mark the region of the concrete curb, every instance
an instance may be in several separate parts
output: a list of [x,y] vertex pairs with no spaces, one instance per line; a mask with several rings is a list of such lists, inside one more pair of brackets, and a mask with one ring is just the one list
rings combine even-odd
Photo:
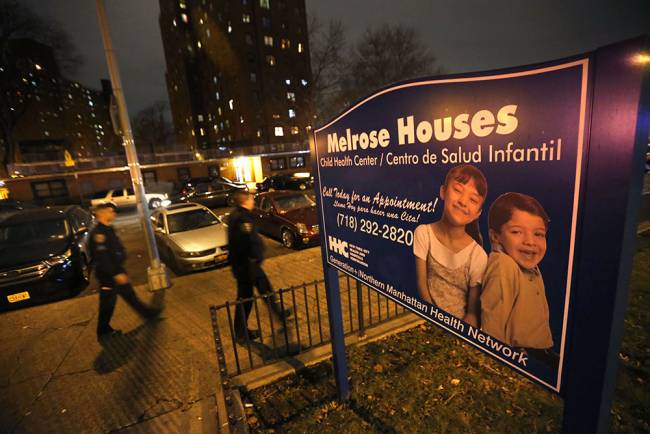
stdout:
[[[328,359],[332,356],[330,343],[313,348],[290,359],[285,359],[233,377],[233,384],[251,390],[267,385],[303,369]],[[355,345],[363,345],[418,326],[427,321],[414,314],[407,315],[367,329],[364,336],[352,335],[345,338],[346,346]]]

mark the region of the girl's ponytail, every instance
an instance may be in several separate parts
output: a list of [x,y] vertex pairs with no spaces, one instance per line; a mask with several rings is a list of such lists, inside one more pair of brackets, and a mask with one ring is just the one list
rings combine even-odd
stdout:
[[483,247],[483,239],[480,230],[478,218],[465,226],[465,230],[467,234],[471,236],[476,242],[479,246]]

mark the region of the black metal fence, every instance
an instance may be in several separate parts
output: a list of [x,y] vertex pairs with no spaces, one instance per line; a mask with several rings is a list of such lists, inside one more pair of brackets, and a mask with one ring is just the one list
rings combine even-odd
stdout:
[[[215,337],[218,344],[217,353],[221,352],[220,368],[225,376],[234,376],[300,353],[324,344],[330,343],[329,326],[324,281],[320,280],[279,290],[273,294],[262,295],[210,307]],[[363,335],[366,328],[391,320],[408,312],[406,309],[356,280],[341,274],[339,279],[345,336],[356,333]],[[252,302],[252,308],[248,323],[249,328],[259,330],[260,336],[257,340],[247,336],[235,336],[234,320],[236,311],[243,308],[245,302]],[[289,308],[293,309],[293,315],[284,318],[274,315],[268,304],[274,301],[270,297],[274,297],[283,310]]]

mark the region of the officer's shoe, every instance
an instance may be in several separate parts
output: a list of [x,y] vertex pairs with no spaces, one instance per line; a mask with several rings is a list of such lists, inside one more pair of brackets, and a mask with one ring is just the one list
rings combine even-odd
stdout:
[[248,337],[246,336],[246,332],[236,332],[236,340],[241,343],[241,342],[252,341],[260,338],[261,334],[260,334],[259,330],[249,329],[247,331]]
[[282,320],[286,320],[293,315],[294,311],[292,308],[287,308],[283,310],[279,309],[281,308],[276,308],[275,310],[274,308],[274,313]]

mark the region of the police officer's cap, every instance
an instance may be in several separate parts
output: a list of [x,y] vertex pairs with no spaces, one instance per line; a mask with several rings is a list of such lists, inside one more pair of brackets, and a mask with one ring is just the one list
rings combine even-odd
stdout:
[[117,208],[115,204],[109,202],[107,203],[101,203],[94,208],[96,212],[97,211],[104,209],[110,208],[114,211],[117,211]]

